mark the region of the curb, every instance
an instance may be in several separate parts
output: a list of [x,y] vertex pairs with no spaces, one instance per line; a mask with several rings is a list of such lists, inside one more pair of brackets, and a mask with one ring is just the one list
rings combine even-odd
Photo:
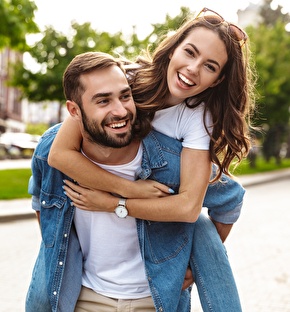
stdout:
[[254,186],[275,181],[287,179],[290,179],[290,169],[280,169],[282,170],[277,170],[275,171],[262,173],[250,175],[246,175],[239,177],[238,176],[238,180],[245,188]]

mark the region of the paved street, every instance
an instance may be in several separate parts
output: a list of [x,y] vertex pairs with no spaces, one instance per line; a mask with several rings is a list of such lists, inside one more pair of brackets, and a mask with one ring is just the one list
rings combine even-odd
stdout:
[[0,224],[0,234],[1,238],[0,245],[1,252],[0,257],[0,312],[20,312],[24,311],[24,303],[26,291],[30,280],[32,269],[37,253],[40,240],[40,236],[37,221],[33,219],[32,219],[18,221],[2,222]]
[[[247,193],[242,215],[229,236],[226,245],[241,297],[244,312],[290,312],[290,250],[289,246],[290,230],[289,224],[290,218],[290,212],[289,208],[290,198],[289,190],[290,186],[290,179],[288,175],[276,178],[274,182],[247,187]],[[1,237],[0,246],[1,250],[0,259],[0,312],[24,312],[24,305],[25,295],[29,282],[33,264],[37,253],[40,240],[39,230],[36,220],[30,217],[29,219],[15,220],[7,218],[0,218],[0,233]],[[196,293],[194,291],[192,312],[202,312]],[[28,211],[30,203],[26,200],[18,201],[18,211],[23,210]],[[0,210],[6,206],[8,202],[0,202]]]
[[[290,233],[289,220],[290,222],[290,196],[289,192],[290,186],[290,178],[273,183],[270,183],[254,186],[248,188],[243,212],[238,222],[234,227],[226,243],[228,254],[236,279],[240,294],[244,312],[290,312],[290,247],[289,243]],[[197,303],[196,294],[193,294],[193,312],[198,312],[202,311]]]

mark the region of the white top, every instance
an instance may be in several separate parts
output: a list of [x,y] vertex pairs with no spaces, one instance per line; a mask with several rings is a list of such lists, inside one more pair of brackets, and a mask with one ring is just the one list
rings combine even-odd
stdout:
[[[122,299],[135,299],[150,296],[150,292],[140,251],[135,218],[128,216],[125,218],[118,218],[115,213],[95,212],[76,209],[74,220],[82,251],[84,260],[84,266],[82,280],[83,285],[105,296]],[[134,160],[127,164],[122,165],[110,166],[97,164],[106,170],[130,180],[135,180],[135,173],[141,164],[142,154],[142,145],[140,145],[137,155]]]
[[[185,103],[183,103],[164,109],[157,111],[155,115],[154,119],[152,123],[154,129],[164,134],[179,140],[182,140],[182,146],[194,149],[208,150],[209,146],[210,138],[206,131],[203,121],[204,107],[203,103],[195,108],[191,108],[187,107]],[[205,123],[211,134],[211,130],[212,122],[211,117],[209,113],[207,113]]]

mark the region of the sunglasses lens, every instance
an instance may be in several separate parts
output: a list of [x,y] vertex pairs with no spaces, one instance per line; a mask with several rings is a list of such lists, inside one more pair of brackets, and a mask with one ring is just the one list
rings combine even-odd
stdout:
[[203,12],[202,17],[209,23],[213,25],[217,25],[221,24],[224,20],[220,15],[213,11],[209,10]]
[[228,26],[228,30],[230,37],[239,42],[241,46],[246,42],[247,38],[247,37],[246,33],[237,26],[233,24],[226,22],[223,17],[216,12],[206,8],[204,8],[197,16],[196,18],[202,18],[207,22],[212,25],[217,26],[223,23],[224,23]]
[[223,21],[219,16],[215,15],[204,15],[203,18],[210,24],[214,25],[218,25],[222,23]]
[[247,37],[246,35],[241,29],[234,25],[230,24],[229,27],[229,32],[230,36],[238,41],[242,41],[243,40],[245,41]]

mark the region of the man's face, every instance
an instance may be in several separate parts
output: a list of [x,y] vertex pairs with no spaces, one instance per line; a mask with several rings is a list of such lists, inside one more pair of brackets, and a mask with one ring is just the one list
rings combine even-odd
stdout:
[[83,125],[85,136],[89,140],[103,146],[117,148],[123,147],[129,145],[134,135],[133,130],[133,126],[136,116],[136,109],[128,82],[124,74],[120,68],[116,66],[94,71],[81,76],[81,80],[86,89],[82,97],[83,108],[81,108]]

